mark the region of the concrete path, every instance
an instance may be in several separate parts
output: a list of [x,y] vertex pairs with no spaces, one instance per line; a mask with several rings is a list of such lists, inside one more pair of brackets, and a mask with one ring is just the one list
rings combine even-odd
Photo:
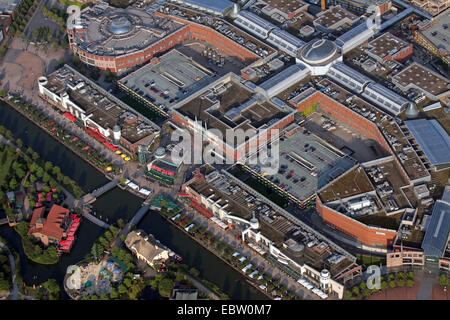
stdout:
[[430,300],[434,284],[437,283],[437,276],[424,273],[423,277],[422,277],[419,289],[416,298],[418,300]]

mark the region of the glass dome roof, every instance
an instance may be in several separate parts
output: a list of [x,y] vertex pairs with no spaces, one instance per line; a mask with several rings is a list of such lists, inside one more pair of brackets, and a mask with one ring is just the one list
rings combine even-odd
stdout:
[[132,28],[132,26],[131,21],[127,18],[123,16],[119,17],[117,17],[111,20],[110,24],[109,25],[109,30],[111,33],[119,35],[119,34],[123,34],[129,32]]
[[335,43],[329,40],[323,39],[316,39],[308,43],[303,49],[301,53],[301,58],[305,61],[314,64],[320,63],[325,61],[332,57],[336,53],[337,49]]

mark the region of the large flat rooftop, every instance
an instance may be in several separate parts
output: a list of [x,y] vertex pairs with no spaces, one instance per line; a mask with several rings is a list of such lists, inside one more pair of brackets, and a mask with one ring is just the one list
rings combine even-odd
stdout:
[[[400,189],[408,184],[401,172],[397,164],[394,160],[393,160],[377,165],[375,165],[368,168],[368,173],[372,180],[373,184],[377,190],[378,195],[383,202],[388,211],[396,211],[395,207],[402,208],[410,207],[408,200]],[[381,173],[383,177],[377,176],[373,172]]]
[[289,193],[300,201],[304,201],[313,196],[315,192],[344,173],[355,165],[355,160],[347,156],[342,152],[333,148],[320,138],[312,134],[306,134],[303,129],[298,128],[298,131],[289,137],[282,137],[280,143],[279,172],[273,175],[265,175],[266,178],[276,185]]
[[332,29],[336,28],[345,24],[352,24],[357,21],[359,17],[339,6],[333,6],[326,10],[320,13],[318,18],[314,22],[315,25],[319,25],[327,29]]
[[201,121],[203,126],[207,126],[208,129],[212,128],[219,129],[225,138],[227,129],[235,130],[240,129],[245,131],[249,129],[264,129],[294,111],[289,108],[281,108],[267,100],[258,100],[255,96],[253,90],[240,83],[233,73],[222,78],[201,91],[192,99],[188,99],[185,103],[175,107],[175,110],[195,121]]
[[420,33],[437,48],[442,48],[442,51],[447,52],[447,57],[450,52],[450,38],[449,34],[450,18],[450,11],[448,9],[442,12],[431,21],[423,30],[419,30]]
[[0,0],[0,11],[4,13],[9,12],[13,12],[16,6],[19,4],[20,0]]
[[412,180],[423,178],[429,175],[427,170],[409,142],[402,130],[397,123],[393,120],[388,122],[384,122],[382,126],[382,130],[387,140],[391,146],[395,154],[399,157],[403,167],[406,172],[411,179]]
[[111,96],[101,91],[99,87],[92,82],[88,81],[77,72],[68,66],[64,66],[51,74],[47,77],[48,81],[46,88],[55,94],[60,95],[67,92],[71,101],[84,111],[86,117],[103,128],[112,130],[117,123],[121,129],[122,137],[129,141],[130,143],[134,143],[148,136],[154,132],[153,127],[146,121],[140,118],[135,114],[129,111],[118,102]]
[[[324,268],[328,268],[333,276],[337,274],[353,262],[349,259],[342,255],[326,241],[318,239],[316,234],[305,229],[286,217],[284,213],[273,207],[254,191],[244,188],[233,179],[218,172],[213,172],[205,168],[210,166],[205,166],[199,169],[205,175],[205,179],[200,181],[194,181],[187,185],[206,198],[211,197],[210,203],[217,202],[216,209],[226,211],[229,215],[243,219],[248,221],[254,213],[259,222],[259,229],[263,235],[273,241],[275,246],[279,248],[291,258],[300,264],[307,263],[315,267],[320,270]],[[248,228],[248,224],[241,225],[242,220],[231,219],[238,230]],[[265,250],[269,250],[266,246]]]
[[200,24],[209,27],[249,50],[259,57],[265,57],[274,54],[277,50],[250,34],[220,18],[204,14],[204,13],[170,3],[166,3],[160,10],[164,15],[172,16],[194,23]]
[[[286,14],[291,14],[289,13],[295,12],[304,6],[305,6],[305,2],[301,0],[263,0],[259,2],[265,3],[272,8],[273,8],[277,9]],[[269,7],[268,9],[266,5],[266,10],[270,12]]]
[[75,30],[75,41],[78,47],[90,53],[103,56],[115,56],[127,54],[144,49],[184,26],[184,25],[167,18],[163,18],[146,12],[146,11],[131,7],[124,9],[106,6],[102,4],[89,8],[84,9],[81,13],[80,23],[77,23]]
[[411,85],[414,85],[420,88],[420,89],[433,95],[438,95],[447,91],[450,89],[449,87],[450,83],[449,80],[441,76],[427,68],[417,63],[413,63],[393,77],[394,81],[396,81],[401,87],[405,88]]
[[142,98],[152,103],[157,106],[163,106],[170,108],[179,101],[196,92],[214,80],[215,74],[192,59],[186,56],[174,49],[162,56],[154,63],[150,63],[121,79],[119,83]]
[[377,38],[369,42],[369,47],[373,47],[367,51],[382,59],[389,55],[392,55],[401,50],[409,46],[410,44],[395,36],[388,32],[386,32]]
[[344,175],[329,185],[324,189],[318,193],[319,196],[322,202],[325,203],[337,200],[341,198],[346,198],[354,195],[366,193],[374,190],[372,185],[365,172],[361,167],[357,167]]

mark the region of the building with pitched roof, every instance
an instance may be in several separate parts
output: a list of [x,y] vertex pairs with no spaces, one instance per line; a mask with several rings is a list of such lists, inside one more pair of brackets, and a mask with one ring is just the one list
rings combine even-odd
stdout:
[[129,233],[125,240],[126,247],[131,250],[136,256],[139,260],[143,260],[149,265],[153,267],[158,264],[163,263],[169,259],[169,255],[171,251],[163,245],[150,234],[148,235],[142,230],[137,230]]
[[59,244],[62,239],[67,235],[67,232],[71,224],[71,220],[69,216],[69,210],[58,205],[53,205],[47,215],[45,214],[46,210],[45,206],[34,209],[28,234],[40,240],[43,244],[47,246],[50,244]]

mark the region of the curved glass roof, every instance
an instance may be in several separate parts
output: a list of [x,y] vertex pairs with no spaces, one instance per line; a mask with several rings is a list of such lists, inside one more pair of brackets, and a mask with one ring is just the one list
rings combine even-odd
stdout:
[[337,48],[335,43],[329,40],[323,39],[319,39],[309,42],[303,49],[301,55],[303,59],[307,62],[314,63],[319,63],[324,61],[328,59],[335,54]]
[[122,16],[112,19],[109,25],[109,31],[114,34],[123,34],[128,32],[132,29],[132,25],[130,20],[123,16]]

